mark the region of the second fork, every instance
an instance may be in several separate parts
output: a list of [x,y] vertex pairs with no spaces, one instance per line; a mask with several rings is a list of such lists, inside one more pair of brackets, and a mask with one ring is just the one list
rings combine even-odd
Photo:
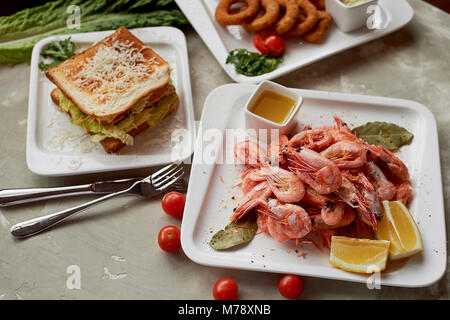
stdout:
[[124,190],[118,192],[112,193],[84,204],[55,213],[16,224],[10,229],[13,236],[21,238],[29,237],[47,229],[70,217],[96,205],[121,195],[128,194],[136,194],[150,198],[167,190],[174,184],[181,179],[184,174],[183,168],[178,162],[165,167],[151,175],[141,180],[137,181],[130,187]]

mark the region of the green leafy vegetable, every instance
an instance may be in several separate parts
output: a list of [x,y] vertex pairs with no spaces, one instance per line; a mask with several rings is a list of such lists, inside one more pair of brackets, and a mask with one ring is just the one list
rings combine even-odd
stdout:
[[[175,94],[170,95],[161,99],[145,111],[130,115],[116,124],[104,125],[87,116],[71,101],[60,91],[58,89],[58,94],[59,104],[63,111],[71,115],[71,123],[80,126],[91,134],[91,141],[100,141],[108,137],[112,137],[121,140],[124,144],[131,145],[133,144],[133,137],[127,133],[141,125],[142,123],[147,122],[151,129],[155,128],[165,116],[169,110],[170,106],[174,103],[177,98]],[[140,102],[137,103],[129,109],[132,110],[140,109]]]
[[222,250],[230,248],[241,244],[246,243],[252,240],[258,228],[256,221],[256,214],[248,214],[242,218],[237,222],[232,222],[225,227],[225,229],[218,231],[212,238],[209,243],[212,248],[216,250]]
[[39,62],[39,69],[43,70],[56,65],[63,61],[64,61],[76,54],[75,53],[75,44],[71,41],[70,37],[60,41],[56,40],[51,42],[51,44],[41,51],[41,56],[48,59],[52,59],[54,61],[49,63]]
[[226,62],[227,64],[231,63],[235,65],[235,70],[239,73],[248,76],[256,76],[271,72],[276,69],[279,64],[283,62],[282,58],[269,57],[269,56],[260,54],[255,52],[251,52],[246,49],[235,49],[229,52]]
[[[134,28],[154,26],[181,26],[188,25],[188,20],[178,8],[173,0],[138,0],[134,1],[126,0],[55,0],[36,7],[26,9],[9,16],[0,17],[0,64],[7,64],[11,65],[30,61],[33,46],[42,39],[54,35],[89,32],[117,29],[119,27]],[[67,28],[67,21],[71,19],[73,12],[67,10],[70,5],[77,5],[80,10],[80,28],[71,29]]]
[[370,144],[383,146],[389,150],[393,151],[397,150],[402,146],[409,143],[413,139],[413,134],[404,128],[392,123],[382,122],[370,122],[364,125],[355,128],[351,131],[365,141]]

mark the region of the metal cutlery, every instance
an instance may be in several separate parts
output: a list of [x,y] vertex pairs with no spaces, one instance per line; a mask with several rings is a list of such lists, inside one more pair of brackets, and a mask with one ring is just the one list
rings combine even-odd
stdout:
[[[0,190],[0,207],[5,207],[45,200],[63,197],[94,194],[106,194],[116,192],[128,188],[137,181],[144,179],[144,177],[139,178],[125,179],[98,182],[94,183],[72,186],[53,187],[45,188],[22,188],[6,189]],[[187,187],[187,183],[181,179],[170,186],[170,190],[181,191],[179,192],[186,191]]]
[[165,167],[145,178],[134,182],[129,187],[117,192],[110,193],[102,197],[80,205],[75,207],[44,216],[25,221],[14,225],[11,229],[11,233],[16,237],[23,238],[31,236],[49,228],[64,220],[98,204],[121,195],[129,194],[133,194],[150,198],[167,190],[183,177],[184,171],[180,162],[169,164]]

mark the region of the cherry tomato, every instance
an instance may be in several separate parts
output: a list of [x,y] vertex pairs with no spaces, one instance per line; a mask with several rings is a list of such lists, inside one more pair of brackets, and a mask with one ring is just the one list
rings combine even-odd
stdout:
[[169,215],[177,218],[181,218],[183,215],[184,210],[185,202],[186,199],[184,195],[178,192],[174,191],[173,191],[164,195],[163,199],[162,200],[162,207],[165,212]]
[[158,243],[161,249],[167,252],[174,252],[178,250],[181,246],[180,237],[180,230],[175,226],[164,226],[160,231],[158,235]]
[[222,278],[216,282],[213,288],[213,296],[215,300],[237,300],[238,298],[238,287],[235,281],[229,278]]
[[277,35],[270,35],[266,37],[264,37],[258,34],[256,34],[253,40],[255,48],[263,54],[269,55],[272,56],[278,56],[282,54],[285,49],[285,45],[283,39]]
[[284,40],[280,37],[276,35],[271,35],[266,38],[265,39],[265,43],[267,47],[271,50],[270,54],[274,56],[278,56],[282,54],[285,48]]
[[264,42],[264,37],[258,34],[256,34],[253,40],[255,48],[261,53],[264,54],[268,54],[270,53],[270,49],[268,48]]
[[302,279],[298,276],[294,275],[284,275],[280,280],[278,284],[279,292],[286,298],[290,299],[294,299],[298,297],[303,291],[304,287]]

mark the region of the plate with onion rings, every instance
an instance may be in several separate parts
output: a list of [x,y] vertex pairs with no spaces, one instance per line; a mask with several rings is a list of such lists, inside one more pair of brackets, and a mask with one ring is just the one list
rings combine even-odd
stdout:
[[[405,26],[413,18],[413,10],[406,0],[378,0],[377,4],[367,8],[367,25],[351,32],[343,32],[334,23],[331,15],[324,6],[326,0],[181,0],[176,0],[178,5],[227,74],[235,81],[241,83],[255,83],[276,78],[297,69],[342,51],[384,36]],[[272,57],[272,52],[276,52],[276,56]]]
[[[269,234],[259,222],[253,238],[246,242],[240,242],[236,245],[218,248],[219,238],[213,246],[212,241],[225,227],[230,225],[230,219],[236,214],[246,198],[242,178],[248,166],[232,161],[236,157],[236,147],[243,139],[238,130],[246,131],[246,103],[256,89],[256,85],[235,83],[221,86],[213,90],[205,100],[190,175],[196,179],[190,179],[181,231],[181,241],[184,253],[194,262],[209,266],[257,271],[293,274],[371,284],[375,277],[378,285],[406,287],[419,287],[428,286],[439,280],[445,273],[447,262],[445,216],[436,122],[430,110],[418,102],[400,99],[295,89],[289,89],[303,98],[303,104],[296,117],[297,127],[288,134],[291,140],[305,128],[316,128],[335,125],[335,116],[343,120],[346,128],[356,128],[372,121],[391,122],[406,129],[415,135],[410,143],[394,153],[407,167],[413,192],[409,207],[412,217],[416,222],[423,239],[423,251],[404,260],[390,260],[385,270],[376,274],[367,274],[344,271],[330,264],[330,250],[305,241],[301,238],[297,241],[276,239],[269,226]],[[228,229],[243,238],[252,227],[250,223]],[[267,200],[269,206],[276,205],[274,198],[281,197],[274,192]],[[307,206],[299,203],[302,208],[309,210]]]

